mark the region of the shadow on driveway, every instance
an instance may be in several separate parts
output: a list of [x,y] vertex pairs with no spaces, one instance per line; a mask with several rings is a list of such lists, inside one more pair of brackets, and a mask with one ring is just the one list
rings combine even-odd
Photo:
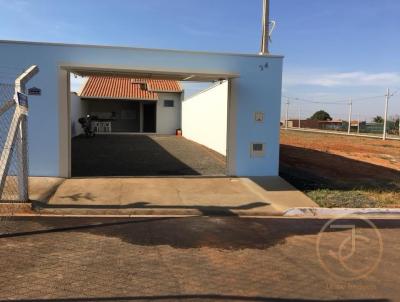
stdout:
[[72,177],[110,176],[160,176],[173,175],[177,176],[184,175],[225,175],[225,160],[223,156],[198,144],[177,136],[135,135],[130,135],[101,135],[91,138],[80,136],[72,139]]

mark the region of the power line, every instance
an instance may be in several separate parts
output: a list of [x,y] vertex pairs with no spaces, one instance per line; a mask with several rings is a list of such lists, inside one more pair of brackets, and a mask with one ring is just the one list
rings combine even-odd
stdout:
[[366,97],[361,97],[353,99],[353,101],[360,101],[364,100],[375,99],[384,97],[384,95],[378,95],[374,96]]
[[[294,101],[298,101],[307,103],[318,104],[325,104],[330,105],[328,104],[339,105],[348,105],[348,100],[342,100],[328,101],[324,102],[322,101],[318,101],[302,98],[296,97],[292,97],[283,95],[284,98]],[[354,101],[360,102],[360,101],[376,99],[379,98],[384,97],[384,95],[376,95],[374,96],[368,96],[360,97],[352,99]],[[398,89],[394,94],[400,91],[400,89]]]
[[400,88],[398,89],[397,89],[392,93],[392,97],[393,96],[400,92]]
[[312,100],[301,98],[296,97],[282,96],[285,97],[287,99],[291,100],[304,102],[308,103],[321,104],[336,104],[345,105],[348,104],[343,102],[337,101],[332,101],[324,102]]

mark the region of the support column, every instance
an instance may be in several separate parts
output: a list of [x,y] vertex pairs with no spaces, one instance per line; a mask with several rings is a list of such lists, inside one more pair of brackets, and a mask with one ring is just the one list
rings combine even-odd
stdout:
[[71,168],[70,147],[71,143],[70,132],[70,108],[69,104],[70,84],[70,73],[66,70],[60,69],[58,73],[59,100],[58,104],[59,110],[59,177],[67,178],[71,177]]
[[[27,112],[28,108],[25,108],[25,110],[21,111],[19,103],[17,110],[21,112],[19,126],[17,131],[19,132],[17,145],[17,149],[19,161],[18,163],[19,167],[18,179],[19,193],[19,200],[25,202],[29,201],[29,180],[28,157],[28,152],[27,129]],[[28,81],[37,73],[39,69],[35,64],[29,68],[21,75],[16,79],[15,84],[15,97],[17,97],[17,93],[26,93],[25,84]]]
[[228,89],[227,112],[227,119],[228,117],[227,126],[227,140],[226,147],[227,145],[226,156],[227,165],[226,168],[226,172],[228,176],[236,176],[237,172],[236,171],[237,141],[236,137],[237,133],[237,115],[236,117],[237,111],[236,100],[232,91],[233,80],[229,79],[228,82]]
[[142,102],[138,103],[140,104],[139,109],[139,114],[140,128],[139,132],[142,133],[143,133],[143,104]]

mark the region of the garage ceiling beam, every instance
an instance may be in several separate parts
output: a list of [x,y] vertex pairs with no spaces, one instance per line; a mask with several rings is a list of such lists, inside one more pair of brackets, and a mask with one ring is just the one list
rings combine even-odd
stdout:
[[201,72],[180,71],[158,70],[147,70],[122,67],[108,66],[91,66],[61,65],[60,68],[81,76],[91,76],[95,75],[124,77],[141,78],[164,79],[182,81],[210,82],[235,78],[240,76],[236,73],[229,73],[223,72],[219,73],[211,72],[213,73]]

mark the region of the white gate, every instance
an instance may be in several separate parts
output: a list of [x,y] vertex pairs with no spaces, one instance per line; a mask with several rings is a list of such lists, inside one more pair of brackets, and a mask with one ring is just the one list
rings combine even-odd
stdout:
[[29,200],[28,182],[28,160],[27,127],[28,103],[27,96],[24,94],[25,90],[25,83],[34,75],[38,72],[38,66],[31,66],[15,80],[15,84],[4,84],[0,83],[0,174],[0,201],[11,202],[15,201],[26,202]]

